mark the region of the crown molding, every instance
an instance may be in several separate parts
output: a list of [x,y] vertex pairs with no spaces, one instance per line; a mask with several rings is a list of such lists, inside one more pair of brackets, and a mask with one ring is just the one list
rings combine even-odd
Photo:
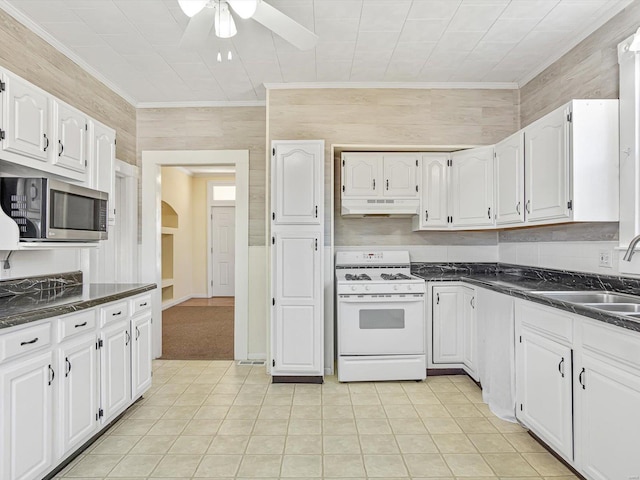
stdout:
[[264,83],[266,90],[291,89],[519,89],[518,83],[512,82],[304,82],[302,83]]
[[266,101],[190,101],[188,102],[141,102],[136,105],[136,108],[141,109],[168,108],[195,108],[218,107],[266,107]]
[[15,7],[4,0],[0,0],[0,8],[28,29],[44,40],[61,53],[67,57],[89,74],[99,81],[134,107],[137,105],[137,100],[131,96],[95,69],[69,48],[61,43],[36,23]]
[[[633,2],[635,0],[619,0],[616,6],[610,7],[607,12],[598,17],[592,22],[582,29],[574,36],[572,41],[563,46],[559,45],[559,49],[553,51],[553,53],[547,60],[523,77],[518,81],[519,89],[523,87],[568,53],[580,43],[592,34]],[[615,12],[614,15],[609,14],[613,8]]]

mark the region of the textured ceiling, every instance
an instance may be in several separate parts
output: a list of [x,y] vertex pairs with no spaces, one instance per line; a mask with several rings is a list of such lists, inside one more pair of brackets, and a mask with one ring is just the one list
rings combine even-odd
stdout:
[[[18,12],[53,39],[94,71],[111,86],[135,103],[166,103],[259,101],[265,98],[265,83],[336,82],[523,82],[604,21],[617,13],[633,0],[266,0],[271,4],[320,36],[316,49],[301,52],[255,21],[236,18],[238,34],[230,40],[220,40],[212,33],[204,45],[195,50],[181,50],[178,45],[188,21],[175,0],[0,0],[0,4],[11,13]],[[228,50],[232,50],[233,60],[219,63],[215,60],[219,50],[225,58]]]

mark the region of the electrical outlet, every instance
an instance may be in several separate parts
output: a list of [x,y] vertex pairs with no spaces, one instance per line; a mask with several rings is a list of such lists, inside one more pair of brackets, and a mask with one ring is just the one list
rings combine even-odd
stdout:
[[599,253],[599,266],[602,267],[608,268],[612,268],[612,251],[610,250],[600,250]]

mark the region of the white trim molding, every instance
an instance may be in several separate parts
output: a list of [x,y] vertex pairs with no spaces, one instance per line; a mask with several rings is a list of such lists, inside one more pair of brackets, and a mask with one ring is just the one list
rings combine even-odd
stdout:
[[[234,355],[236,359],[246,360],[248,351],[249,259],[248,225],[249,213],[249,150],[178,150],[176,151],[142,151],[142,211],[146,212],[142,217],[142,237],[140,262],[143,282],[161,285],[162,281],[161,262],[161,166],[171,166],[236,165],[236,246],[235,279],[234,336]],[[153,322],[153,355],[156,359],[162,355],[162,321]],[[153,314],[155,318],[160,319],[162,309],[161,288],[152,291]]]
[[255,101],[198,101],[176,102],[141,102],[136,105],[136,108],[141,109],[179,108],[199,108],[222,107],[265,107],[267,102],[263,100],[261,101],[257,100]]
[[297,83],[294,82],[290,83],[265,83],[264,85],[267,90],[289,89],[393,89],[488,89],[492,90],[499,89],[503,89],[514,90],[519,88],[518,83],[512,82],[307,82]]

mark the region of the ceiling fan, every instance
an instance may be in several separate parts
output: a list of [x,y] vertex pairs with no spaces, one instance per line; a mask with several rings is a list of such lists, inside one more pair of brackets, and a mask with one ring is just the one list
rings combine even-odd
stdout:
[[315,47],[318,40],[318,36],[286,15],[262,0],[177,0],[184,13],[191,18],[181,41],[181,47],[196,47],[205,41],[213,27],[217,36],[221,38],[229,38],[234,36],[237,32],[235,23],[231,11],[243,19],[252,18],[301,50],[308,50]]

